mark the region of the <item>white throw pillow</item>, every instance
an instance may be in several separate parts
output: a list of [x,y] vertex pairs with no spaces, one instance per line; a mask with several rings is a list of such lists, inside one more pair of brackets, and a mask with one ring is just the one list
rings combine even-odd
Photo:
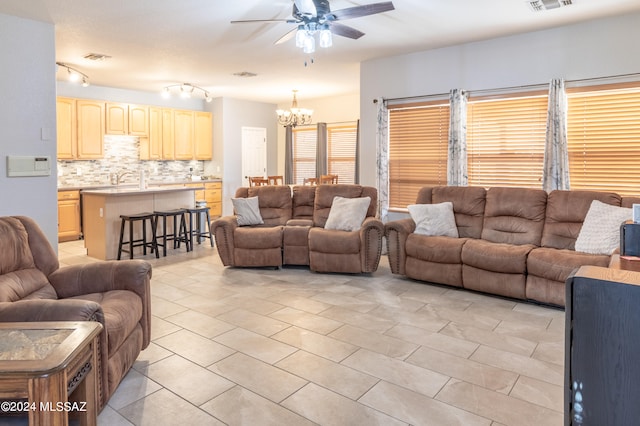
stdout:
[[611,255],[620,244],[620,227],[622,223],[632,218],[632,209],[614,206],[594,200],[590,206],[575,244],[575,250],[581,252],[592,254],[602,254]]
[[336,196],[333,200],[329,215],[324,228],[326,229],[348,231],[355,231],[359,230],[364,220],[371,201],[371,197],[353,198],[347,198]]
[[408,208],[411,217],[416,224],[415,234],[431,236],[447,236],[457,238],[459,237],[458,230],[456,226],[455,217],[453,210],[453,206],[451,202],[444,202],[435,204],[423,204],[409,205]]
[[257,196],[256,197],[240,198],[232,198],[232,202],[236,215],[238,226],[256,225],[264,223],[259,209],[259,200]]

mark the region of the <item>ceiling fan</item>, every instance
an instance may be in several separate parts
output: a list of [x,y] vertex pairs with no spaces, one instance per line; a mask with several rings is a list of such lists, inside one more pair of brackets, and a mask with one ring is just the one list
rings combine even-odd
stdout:
[[275,44],[283,43],[295,36],[296,40],[296,46],[302,48],[305,53],[313,53],[315,49],[315,34],[319,34],[319,43],[321,47],[328,47],[332,45],[332,34],[358,40],[364,33],[352,27],[336,22],[344,20],[356,18],[395,10],[391,1],[358,6],[332,11],[328,0],[293,0],[292,18],[286,19],[242,20],[231,21],[231,23],[280,23],[297,24],[297,26],[275,42]]

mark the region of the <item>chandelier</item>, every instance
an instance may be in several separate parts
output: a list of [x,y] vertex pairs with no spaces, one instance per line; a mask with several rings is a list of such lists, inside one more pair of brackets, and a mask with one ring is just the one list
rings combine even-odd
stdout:
[[327,48],[332,46],[332,33],[328,24],[322,24],[314,22],[309,22],[298,25],[295,38],[296,43],[296,47],[302,48],[305,53],[309,54],[315,52],[316,42],[315,35],[319,33],[319,45],[323,48]]
[[89,77],[85,74],[74,68],[62,62],[56,62],[56,66],[64,68],[67,70],[68,76],[69,81],[74,82],[81,82],[83,87],[89,86]]
[[202,92],[203,95],[206,102],[212,102],[212,97],[208,91],[198,86],[193,85],[189,83],[181,83],[183,84],[178,84],[167,86],[163,89],[162,96],[165,98],[170,98],[172,89],[178,89],[181,97],[184,98],[191,98],[192,94],[196,91]]
[[276,110],[278,118],[278,123],[284,126],[290,126],[295,127],[298,125],[302,125],[311,123],[311,117],[314,110],[302,108],[298,108],[296,94],[298,90],[293,90],[293,98],[292,105],[291,109],[286,111],[280,109]]

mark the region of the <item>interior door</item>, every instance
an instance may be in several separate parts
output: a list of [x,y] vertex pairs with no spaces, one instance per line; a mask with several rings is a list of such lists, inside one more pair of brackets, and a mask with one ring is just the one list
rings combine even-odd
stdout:
[[243,186],[249,186],[248,176],[267,176],[267,147],[266,128],[242,127],[242,176]]

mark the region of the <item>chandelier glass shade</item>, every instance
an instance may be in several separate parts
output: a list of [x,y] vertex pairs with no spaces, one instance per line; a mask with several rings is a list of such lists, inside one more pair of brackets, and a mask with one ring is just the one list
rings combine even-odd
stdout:
[[293,97],[292,106],[290,110],[282,110],[280,109],[276,110],[277,115],[278,119],[278,123],[284,126],[290,126],[295,127],[299,125],[302,125],[311,123],[312,119],[313,110],[304,108],[299,108],[297,102],[297,98],[296,96],[297,90],[293,90]]
[[319,44],[321,48],[327,48],[332,46],[332,34],[328,24],[320,24],[313,22],[300,24],[296,32],[296,47],[303,49],[304,53],[309,54],[315,52],[316,46],[316,42],[315,35],[318,34]]
[[212,102],[212,97],[208,91],[198,86],[193,85],[189,83],[183,83],[167,86],[163,89],[162,94],[163,97],[167,98],[171,97],[172,91],[178,91],[181,98],[190,98],[196,92],[201,92],[206,102]]

